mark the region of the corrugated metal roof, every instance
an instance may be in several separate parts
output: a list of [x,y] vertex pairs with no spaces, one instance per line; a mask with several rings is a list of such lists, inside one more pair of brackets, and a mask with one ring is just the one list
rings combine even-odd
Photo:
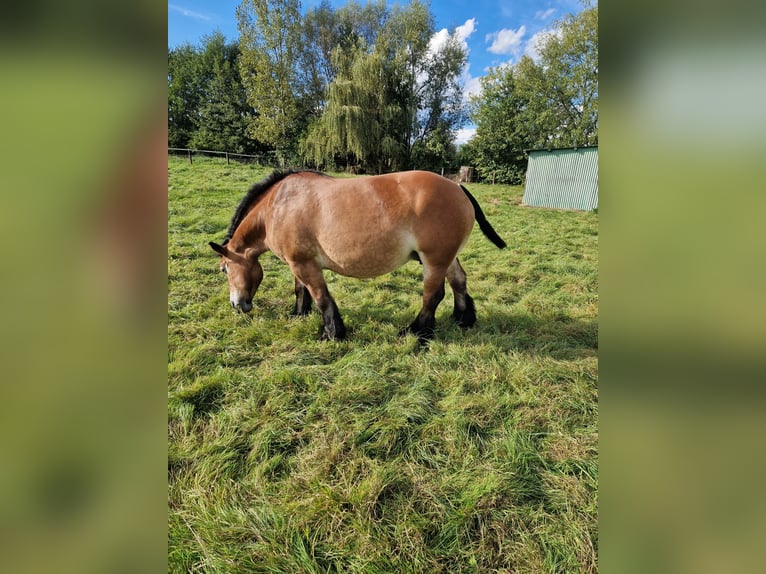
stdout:
[[588,147],[530,151],[523,199],[523,203],[531,206],[583,210],[589,211],[598,208],[598,147]]

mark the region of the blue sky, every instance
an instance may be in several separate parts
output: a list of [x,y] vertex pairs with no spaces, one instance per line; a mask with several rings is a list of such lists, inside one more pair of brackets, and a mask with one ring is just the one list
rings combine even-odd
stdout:
[[[479,88],[478,80],[490,67],[517,62],[525,53],[534,56],[534,45],[541,35],[554,31],[554,21],[567,14],[580,12],[585,6],[578,0],[431,0],[431,11],[434,16],[437,33],[432,41],[435,43],[455,27],[468,49],[468,65],[464,71],[463,78],[466,94],[476,92]],[[184,43],[200,44],[203,37],[217,30],[221,31],[228,40],[235,41],[238,36],[235,10],[242,0],[205,1],[201,0],[171,0],[168,4],[168,46],[174,47]],[[465,141],[472,135],[474,127],[467,127],[458,134],[457,143]],[[303,0],[302,5],[304,10],[318,4],[319,0]],[[331,0],[331,4],[336,7],[346,4],[348,0]],[[408,3],[388,1],[388,5]]]

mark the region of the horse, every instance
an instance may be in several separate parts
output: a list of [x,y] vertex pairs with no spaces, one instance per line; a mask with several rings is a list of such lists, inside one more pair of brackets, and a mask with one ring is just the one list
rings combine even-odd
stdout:
[[457,257],[467,242],[476,221],[484,235],[501,250],[507,246],[489,223],[477,201],[465,187],[434,173],[416,170],[353,178],[335,178],[316,171],[285,170],[273,172],[250,188],[237,207],[222,244],[209,242],[210,247],[221,256],[220,269],[227,275],[231,307],[247,314],[253,309],[253,297],[263,278],[259,256],[269,250],[289,266],[294,276],[296,300],[292,315],[298,316],[310,313],[313,299],[322,315],[321,340],[340,340],[346,337],[346,328],[323,276],[323,270],[327,269],[348,277],[371,278],[393,271],[411,260],[417,260],[423,267],[422,307],[415,319],[402,333],[412,332],[422,345],[434,337],[436,309],[445,295],[445,277],[454,293],[453,320],[464,329],[473,326],[476,320],[474,301],[467,291],[466,274]]

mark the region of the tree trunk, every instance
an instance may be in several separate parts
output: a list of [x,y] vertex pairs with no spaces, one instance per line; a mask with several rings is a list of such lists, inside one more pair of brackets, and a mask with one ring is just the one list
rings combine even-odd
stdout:
[[469,183],[473,181],[474,172],[474,168],[469,166],[461,166],[459,172],[459,182],[463,183],[464,181]]

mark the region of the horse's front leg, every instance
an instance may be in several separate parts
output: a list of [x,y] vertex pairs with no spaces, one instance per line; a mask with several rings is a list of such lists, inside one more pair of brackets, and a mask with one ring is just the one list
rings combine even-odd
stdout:
[[320,333],[320,340],[341,340],[345,338],[346,330],[335,302],[329,292],[320,267],[314,262],[306,263],[289,263],[297,282],[299,282],[306,288],[322,314],[323,322],[323,327]]
[[312,302],[311,294],[305,285],[295,277],[295,292],[296,300],[292,315],[295,316],[304,316],[310,314]]

